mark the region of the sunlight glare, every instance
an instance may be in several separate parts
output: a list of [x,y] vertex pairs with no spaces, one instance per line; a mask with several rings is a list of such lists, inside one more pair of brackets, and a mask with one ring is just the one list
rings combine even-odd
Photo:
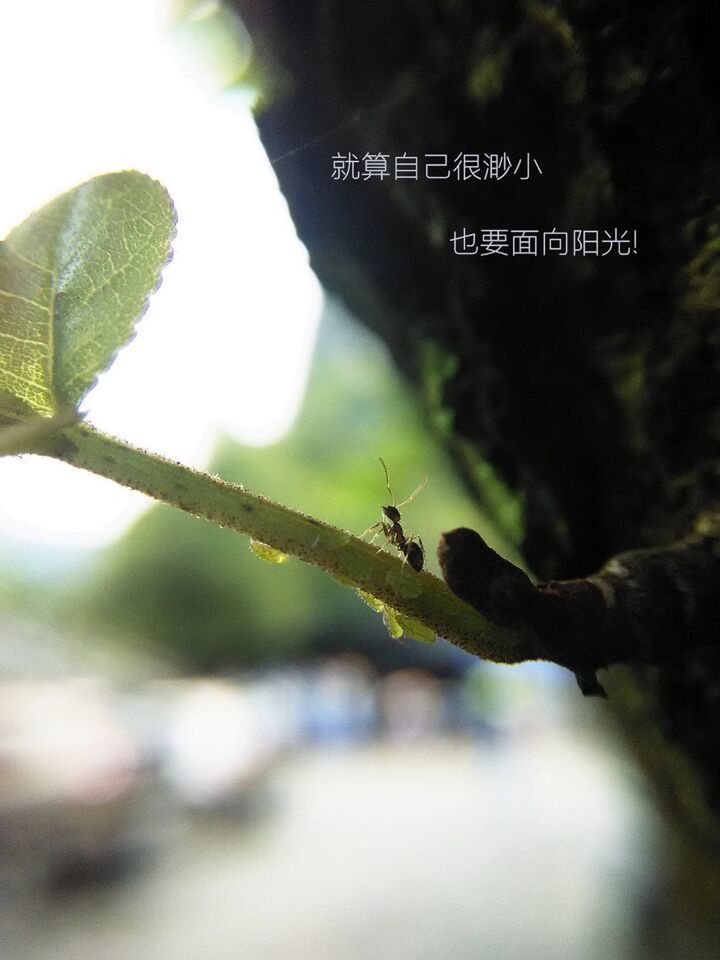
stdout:
[[[153,175],[168,188],[178,210],[178,228],[173,259],[132,344],[124,350],[84,403],[88,420],[104,430],[146,448],[198,467],[206,465],[220,431],[256,446],[278,439],[291,425],[303,392],[321,304],[320,288],[309,267],[307,254],[298,240],[247,105],[247,96],[210,95],[175,54],[159,26],[156,5],[145,0],[97,3],[93,0],[72,0],[56,5],[36,1],[7,4],[0,42],[0,80],[4,94],[4,128],[15,133],[4,140],[2,166],[4,188],[0,214],[1,236],[55,195],[101,172],[134,168]],[[83,545],[106,542],[123,531],[149,501],[113,484],[34,457],[0,462],[3,495],[0,517],[15,533],[43,539],[64,536]]]

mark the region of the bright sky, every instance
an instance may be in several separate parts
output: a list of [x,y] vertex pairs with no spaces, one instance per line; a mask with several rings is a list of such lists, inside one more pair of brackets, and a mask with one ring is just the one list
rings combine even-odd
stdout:
[[[0,72],[4,133],[0,165],[0,237],[53,196],[99,173],[134,168],[156,177],[170,190],[179,214],[174,258],[133,340],[84,403],[90,423],[143,447],[196,466],[206,466],[219,430],[228,432],[244,443],[263,444],[278,439],[290,426],[302,395],[321,304],[321,294],[257,136],[246,97],[211,92],[168,39],[153,0],[73,0],[6,3],[0,40]],[[77,545],[100,545],[119,535],[150,501],[114,484],[51,461],[30,457],[0,459],[0,533]]]

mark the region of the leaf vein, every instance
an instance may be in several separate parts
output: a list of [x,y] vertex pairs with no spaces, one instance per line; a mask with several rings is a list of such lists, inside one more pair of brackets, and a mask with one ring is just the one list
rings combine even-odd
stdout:
[[4,290],[0,290],[0,295],[11,299],[15,299],[37,308],[46,313],[50,312],[49,307],[24,296]]

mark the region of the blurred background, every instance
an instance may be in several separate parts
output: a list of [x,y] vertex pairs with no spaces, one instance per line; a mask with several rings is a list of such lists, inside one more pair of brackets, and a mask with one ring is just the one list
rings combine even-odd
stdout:
[[[0,956],[10,958],[311,958],[627,958],[675,955],[662,932],[663,836],[643,780],[627,758],[603,708],[581,697],[571,676],[546,664],[501,668],[479,662],[441,641],[431,645],[389,639],[381,621],[354,593],[295,561],[275,567],[252,555],[245,540],[59,464],[26,457],[0,462],[0,628]],[[88,419],[99,427],[358,533],[376,521],[388,495],[378,457],[386,460],[398,501],[427,477],[427,485],[403,512],[406,529],[423,536],[431,570],[439,532],[461,524],[476,527],[506,556],[519,521],[518,505],[498,491],[490,513],[482,516],[465,494],[380,342],[319,291],[251,119],[253,82],[233,83],[247,65],[250,43],[240,20],[218,4],[157,6],[142,0],[7,4],[0,33],[0,68],[7,128],[16,131],[3,148],[2,233],[52,196],[97,173],[133,166],[167,185],[180,215],[175,257],[135,339],[87,399]]]

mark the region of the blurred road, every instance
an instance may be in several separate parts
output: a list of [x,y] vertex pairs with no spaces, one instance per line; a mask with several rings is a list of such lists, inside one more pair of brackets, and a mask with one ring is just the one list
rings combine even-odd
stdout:
[[147,861],[113,884],[40,895],[0,907],[0,954],[4,960],[403,960],[601,960],[633,960],[634,917],[647,872],[653,822],[624,765],[594,737],[564,729],[528,732],[499,747],[449,739],[409,745],[387,744],[300,752],[277,769],[259,816],[245,817],[175,814]]

